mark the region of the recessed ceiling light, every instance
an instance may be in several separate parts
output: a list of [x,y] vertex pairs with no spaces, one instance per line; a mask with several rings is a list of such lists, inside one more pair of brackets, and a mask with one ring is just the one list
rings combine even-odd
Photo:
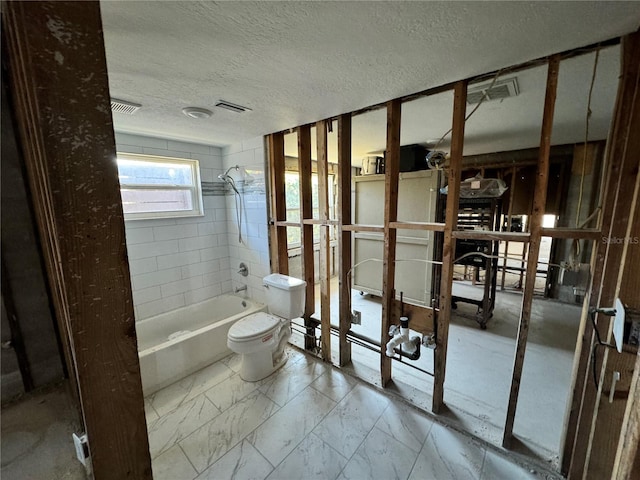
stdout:
[[206,109],[197,107],[187,107],[182,109],[183,114],[191,118],[198,119],[203,119],[208,118],[212,116],[212,112]]

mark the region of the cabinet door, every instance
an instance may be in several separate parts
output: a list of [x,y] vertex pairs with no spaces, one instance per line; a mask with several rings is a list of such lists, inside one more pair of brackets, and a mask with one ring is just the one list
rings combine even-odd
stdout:
[[[396,253],[396,274],[395,287],[398,296],[402,292],[406,300],[416,303],[429,305],[431,300],[432,264],[424,261],[433,259],[433,232],[414,230],[398,230]],[[433,222],[435,217],[437,178],[438,173],[434,171],[400,173],[398,204],[398,221]],[[384,238],[382,234],[372,233],[356,233],[354,244],[354,265],[362,262],[354,271],[354,289],[381,296],[383,266],[381,262],[384,250]],[[384,175],[373,175],[355,178],[355,223],[363,224],[384,225]]]

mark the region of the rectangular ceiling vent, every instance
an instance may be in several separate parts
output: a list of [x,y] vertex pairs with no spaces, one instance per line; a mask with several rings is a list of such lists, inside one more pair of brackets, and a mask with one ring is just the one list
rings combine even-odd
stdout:
[[251,111],[252,110],[246,107],[228,102],[224,100],[221,100],[214,106],[226,109],[236,113],[242,113],[247,111]]
[[111,99],[111,108],[112,112],[116,113],[120,113],[129,115],[133,115],[135,113],[140,109],[142,105],[134,103],[116,99]]
[[486,91],[486,97],[484,101],[500,100],[506,98],[517,96],[519,93],[518,85],[516,76],[508,79],[499,80],[490,88],[491,83],[490,82],[483,85],[475,86],[469,88],[467,94],[467,104],[475,104],[479,103]]

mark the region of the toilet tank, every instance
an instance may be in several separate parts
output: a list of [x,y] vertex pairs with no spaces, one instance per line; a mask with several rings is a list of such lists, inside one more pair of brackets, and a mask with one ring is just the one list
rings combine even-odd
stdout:
[[263,278],[263,282],[266,289],[266,295],[269,313],[285,319],[291,319],[301,317],[304,311],[306,282],[300,279],[276,273],[277,274],[271,274]]

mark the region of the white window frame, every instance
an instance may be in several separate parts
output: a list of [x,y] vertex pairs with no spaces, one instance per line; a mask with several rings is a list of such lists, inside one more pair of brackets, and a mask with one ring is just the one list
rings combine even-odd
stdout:
[[129,184],[120,186],[121,189],[134,190],[178,190],[182,191],[187,189],[191,192],[193,208],[191,210],[173,211],[147,212],[124,213],[125,221],[132,220],[144,220],[174,218],[197,217],[204,216],[204,212],[202,194],[202,188],[200,176],[200,169],[198,160],[173,157],[167,157],[151,155],[133,154],[125,152],[117,152],[117,156],[116,161],[122,159],[156,163],[186,164],[190,166],[192,174],[193,183],[189,185],[145,184]]

